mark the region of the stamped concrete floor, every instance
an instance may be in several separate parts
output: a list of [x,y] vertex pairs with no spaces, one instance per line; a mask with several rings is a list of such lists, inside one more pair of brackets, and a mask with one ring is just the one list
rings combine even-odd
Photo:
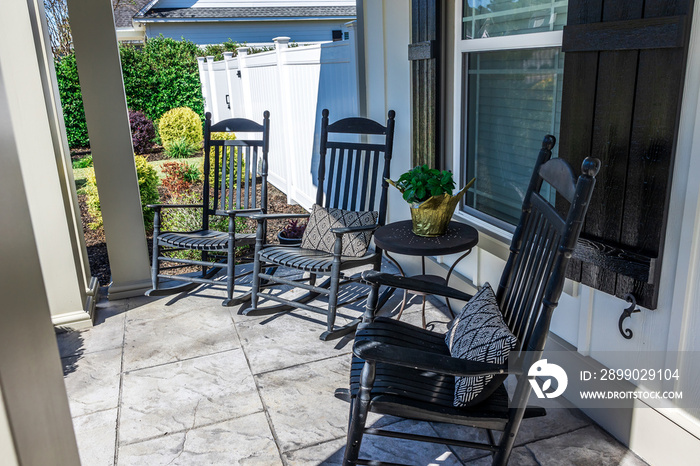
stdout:
[[[222,289],[202,287],[190,294],[156,298],[139,297],[118,301],[100,300],[95,327],[86,331],[57,333],[66,386],[83,466],[132,465],[340,465],[344,448],[349,404],[334,397],[335,388],[347,387],[352,340],[348,337],[324,343],[317,338],[324,328],[322,316],[303,311],[265,317],[238,316],[238,307],[221,307]],[[641,465],[646,464],[578,411],[556,404],[546,417],[523,421],[510,465]],[[491,458],[481,451],[379,437],[366,436],[362,451],[376,459],[416,465],[488,465]],[[378,426],[424,434],[486,439],[486,432],[434,423],[421,423],[374,415],[369,421]],[[431,300],[427,307],[427,319],[439,330],[448,320],[444,306]],[[420,297],[412,297],[402,319],[420,325]],[[383,310],[396,314],[401,300],[396,292]],[[357,303],[352,312],[343,312],[344,316],[360,314],[362,305]]]

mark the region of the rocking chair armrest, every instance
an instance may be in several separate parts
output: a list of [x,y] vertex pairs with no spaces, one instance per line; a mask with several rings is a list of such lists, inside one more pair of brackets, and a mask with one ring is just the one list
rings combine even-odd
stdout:
[[373,225],[363,225],[344,227],[331,228],[330,231],[337,236],[341,236],[345,234],[358,232],[369,231],[374,231],[380,226],[375,224]]
[[158,210],[164,208],[203,208],[203,204],[150,204],[145,207]]
[[404,347],[376,341],[366,340],[356,342],[352,352],[361,359],[391,364],[399,366],[457,376],[479,376],[503,374],[519,374],[523,371],[515,370],[509,370],[508,364],[497,364],[472,361],[412,348]]
[[362,277],[363,281],[373,284],[385,285],[389,287],[421,292],[463,301],[469,301],[473,296],[445,285],[432,282],[428,282],[417,278],[410,278],[371,270],[362,272]]
[[267,220],[281,219],[290,218],[309,218],[310,214],[279,213],[275,214],[256,214],[249,217],[260,222]]
[[232,217],[240,216],[251,217],[251,214],[259,214],[263,213],[261,208],[252,208],[250,209],[243,209],[221,210],[216,210],[215,214],[222,216],[234,216]]

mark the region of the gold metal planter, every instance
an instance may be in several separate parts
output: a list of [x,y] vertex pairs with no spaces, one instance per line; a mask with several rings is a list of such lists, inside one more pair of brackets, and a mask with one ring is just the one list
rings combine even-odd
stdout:
[[473,180],[458,193],[454,195],[444,194],[437,196],[433,196],[419,204],[415,204],[410,207],[413,224],[413,233],[419,236],[428,237],[434,237],[443,235],[446,231],[455,209],[461,199],[472,184]]

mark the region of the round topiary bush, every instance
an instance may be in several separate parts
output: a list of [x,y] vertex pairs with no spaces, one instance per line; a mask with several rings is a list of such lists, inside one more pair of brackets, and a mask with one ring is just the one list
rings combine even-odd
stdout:
[[[159,203],[159,194],[157,188],[159,181],[157,170],[147,162],[146,157],[140,156],[135,156],[135,162],[139,187],[144,223],[147,230],[152,229],[153,217],[153,211],[145,206],[151,204]],[[103,225],[100,202],[97,187],[97,181],[93,170],[91,170],[87,177],[87,182],[84,190],[87,196],[86,202],[88,207],[88,211],[95,221],[88,226],[95,229]]]
[[155,128],[153,123],[143,112],[139,111],[129,110],[129,118],[131,130],[133,147],[135,153],[142,154],[152,147],[152,142],[155,137]]
[[185,107],[179,107],[167,111],[160,119],[158,125],[158,130],[163,147],[167,150],[169,144],[175,141],[184,139],[187,143],[201,147],[203,141],[202,122],[199,116],[192,109]]

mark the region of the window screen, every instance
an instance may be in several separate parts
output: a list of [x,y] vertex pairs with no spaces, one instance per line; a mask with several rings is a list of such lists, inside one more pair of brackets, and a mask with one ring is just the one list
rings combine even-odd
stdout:
[[[465,93],[467,97],[465,125],[466,139],[466,180],[476,177],[476,183],[466,196],[466,206],[510,224],[516,224],[519,218],[522,203],[543,137],[547,134],[559,135],[564,56],[558,47],[471,53],[466,54]],[[552,157],[557,155],[556,145]]]

